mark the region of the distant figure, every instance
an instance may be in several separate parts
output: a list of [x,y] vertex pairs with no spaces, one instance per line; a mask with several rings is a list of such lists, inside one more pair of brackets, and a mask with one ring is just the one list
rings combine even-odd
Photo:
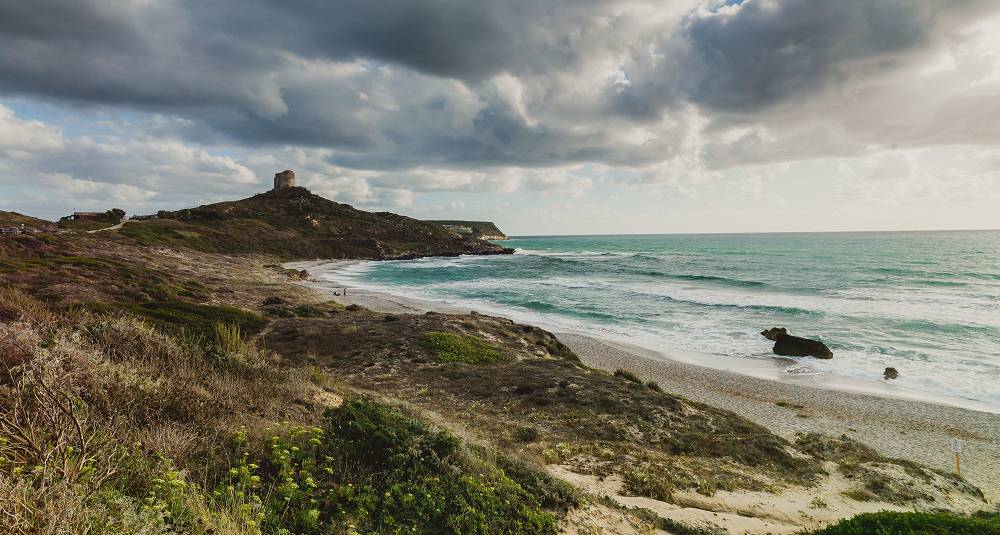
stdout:
[[347,295],[347,289],[346,286],[343,290],[343,291],[342,295],[345,296]]
[[811,356],[822,359],[832,359],[833,355],[829,348],[822,342],[805,338],[789,335],[786,328],[772,328],[761,332],[761,335],[770,340],[776,341],[772,351],[776,354],[784,356]]
[[279,190],[279,189],[295,187],[296,185],[295,173],[291,170],[285,170],[285,171],[275,174],[274,179],[274,190]]

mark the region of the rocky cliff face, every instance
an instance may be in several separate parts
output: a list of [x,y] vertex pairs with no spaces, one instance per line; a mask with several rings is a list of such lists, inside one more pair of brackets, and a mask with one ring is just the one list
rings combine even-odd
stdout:
[[463,236],[470,236],[478,239],[487,240],[505,240],[508,238],[493,222],[454,220],[431,220],[430,223],[434,223],[442,226],[451,231]]
[[160,219],[126,226],[122,233],[148,245],[178,245],[208,252],[274,254],[288,260],[325,258],[402,259],[430,256],[455,256],[463,254],[508,254],[513,251],[472,236],[461,236],[438,225],[387,212],[374,213],[364,211],[320,197],[301,187],[287,187],[256,195],[247,199],[219,203],[163,214]]

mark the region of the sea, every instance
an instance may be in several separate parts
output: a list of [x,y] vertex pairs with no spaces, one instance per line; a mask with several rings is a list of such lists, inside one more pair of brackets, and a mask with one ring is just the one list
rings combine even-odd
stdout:
[[[353,286],[444,303],[457,304],[554,329],[587,334],[665,352],[673,350],[696,353],[723,364],[755,361],[776,363],[779,375],[881,383],[910,393],[944,396],[1000,408],[1000,230],[913,232],[630,235],[516,237],[502,243],[517,250],[510,256],[470,256],[354,264],[333,275]],[[776,358],[760,330],[784,326],[793,334],[823,340],[835,354],[835,359]],[[886,384],[881,377],[886,366],[898,369],[899,378]]]

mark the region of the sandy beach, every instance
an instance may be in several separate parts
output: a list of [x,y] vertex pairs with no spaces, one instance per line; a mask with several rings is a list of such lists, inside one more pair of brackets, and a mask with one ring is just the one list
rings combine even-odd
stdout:
[[[929,402],[837,389],[835,385],[812,385],[757,377],[752,369],[739,373],[697,364],[684,356],[594,338],[576,333],[556,333],[560,340],[572,348],[587,365],[608,370],[627,368],[647,380],[655,380],[666,390],[709,405],[732,411],[757,423],[788,439],[802,432],[820,432],[833,435],[845,435],[874,447],[883,455],[913,460],[944,471],[955,469],[950,443],[953,438],[963,439],[962,475],[970,482],[980,487],[991,502],[1000,498],[1000,414]],[[290,268],[310,270],[314,278],[302,283],[343,304],[357,304],[376,311],[395,314],[422,313],[431,310],[446,313],[467,313],[472,309],[350,287],[346,296],[333,294],[342,292],[343,284],[324,275],[346,266],[344,262],[317,262],[287,263]]]

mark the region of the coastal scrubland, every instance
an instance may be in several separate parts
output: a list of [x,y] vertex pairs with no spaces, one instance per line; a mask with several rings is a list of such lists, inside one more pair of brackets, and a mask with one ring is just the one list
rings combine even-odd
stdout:
[[463,238],[440,225],[386,212],[371,213],[325,199],[299,186],[272,191],[239,201],[218,203],[174,212],[160,212],[158,218],[138,224],[131,224],[122,229],[123,234],[146,246],[184,247],[201,251],[231,254],[270,254],[288,258],[360,258],[381,259],[423,256],[452,256],[460,254],[500,254],[512,252],[508,249],[473,238]]
[[0,227],[17,227],[23,225],[33,227],[43,227],[54,223],[42,219],[29,216],[15,212],[0,210]]
[[[824,515],[824,500],[848,500],[856,511],[916,510],[929,512],[867,515],[825,528],[827,533],[861,533],[873,526],[905,526],[916,534],[994,526],[997,518],[977,488],[961,479],[906,460],[892,459],[845,437],[816,434],[789,440],[732,412],[674,394],[624,368],[618,374],[590,367],[548,331],[481,314],[388,314],[333,302],[326,295],[294,283],[280,261],[317,255],[374,258],[480,250],[428,228],[432,241],[423,244],[410,219],[347,211],[336,230],[310,231],[313,213],[297,205],[302,191],[242,204],[217,205],[100,234],[23,235],[0,238],[0,531],[12,533],[382,533],[405,532],[490,533],[715,533],[737,530],[789,532],[820,528],[850,515],[838,510]],[[815,497],[793,520],[708,508],[695,497],[788,496],[791,492]],[[335,237],[364,235],[352,218],[380,247]],[[257,228],[258,242],[230,239]]]

